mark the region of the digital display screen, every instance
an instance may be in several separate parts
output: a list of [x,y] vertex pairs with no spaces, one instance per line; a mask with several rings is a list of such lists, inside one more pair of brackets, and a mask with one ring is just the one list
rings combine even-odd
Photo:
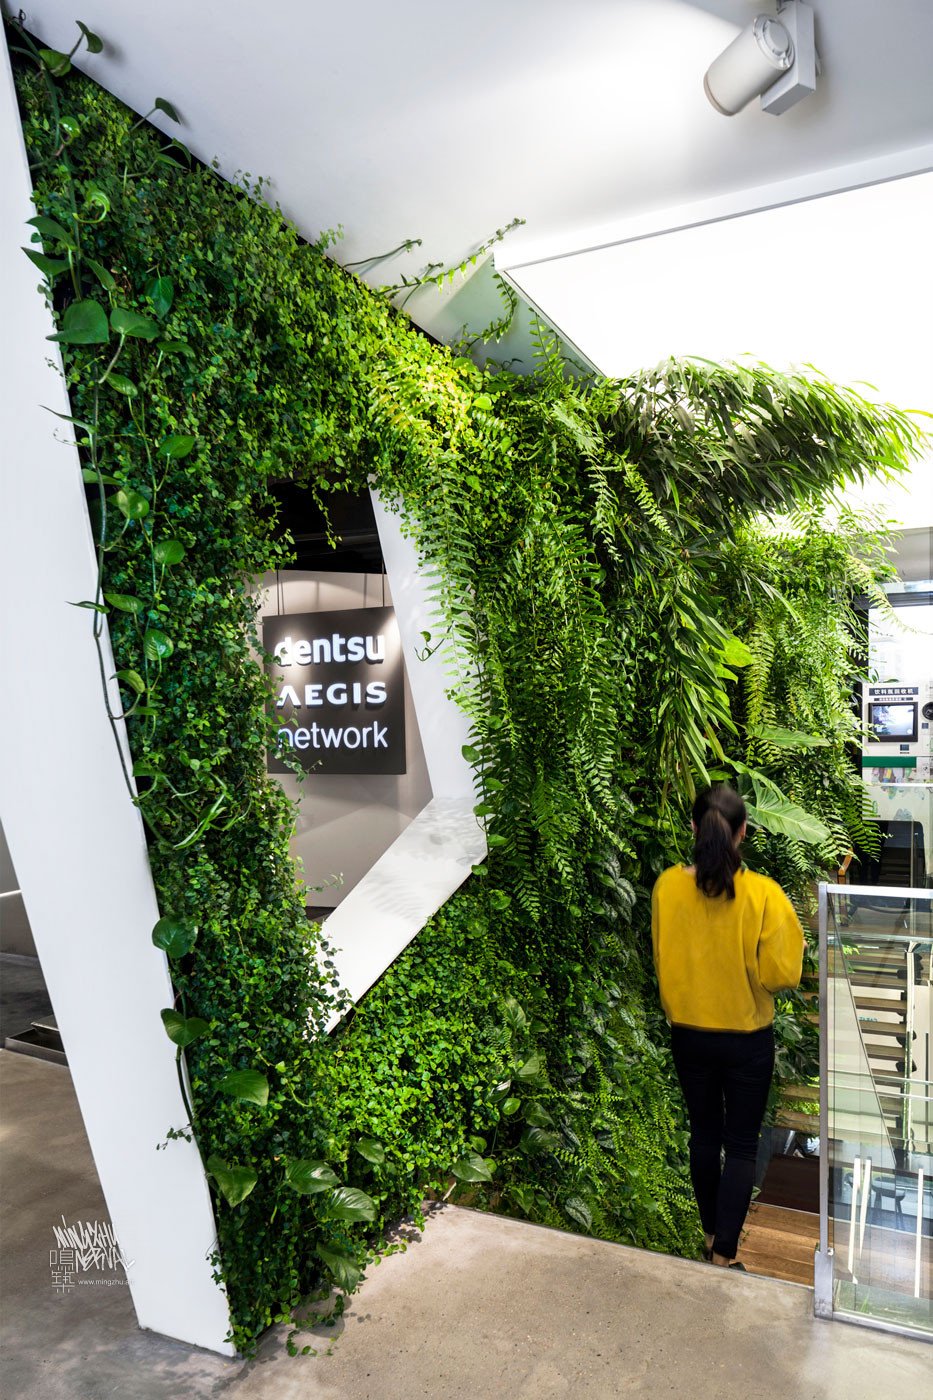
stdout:
[[873,731],[870,742],[885,743],[897,740],[902,741],[915,741],[918,735],[917,720],[917,705],[913,703],[894,703],[883,701],[869,702],[869,723]]

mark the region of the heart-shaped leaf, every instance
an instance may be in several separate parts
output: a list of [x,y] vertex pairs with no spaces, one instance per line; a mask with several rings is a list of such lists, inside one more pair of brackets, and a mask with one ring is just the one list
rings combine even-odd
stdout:
[[197,440],[195,436],[174,434],[165,438],[157,449],[158,455],[173,459],[181,459],[188,455],[194,447]]
[[549,1128],[553,1126],[553,1119],[544,1107],[537,1101],[533,1101],[527,1104],[524,1116],[527,1123],[531,1126],[543,1128]]
[[148,340],[156,339],[160,333],[160,329],[157,323],[149,317],[135,311],[124,308],[115,308],[111,311],[110,324],[119,335]]
[[533,1054],[516,1070],[516,1077],[525,1081],[531,1081],[538,1078],[541,1074],[542,1070],[542,1062],[539,1054]]
[[230,1206],[235,1206],[243,1201],[253,1190],[258,1180],[258,1175],[253,1168],[227,1162],[215,1155],[211,1155],[208,1159],[206,1165],[208,1173],[214,1178],[221,1193]]
[[353,1256],[319,1245],[314,1252],[322,1261],[339,1288],[351,1293],[362,1279],[363,1271]]
[[492,1176],[483,1158],[477,1153],[473,1152],[461,1157],[453,1166],[452,1173],[458,1180],[470,1183],[484,1182],[492,1180]]
[[135,596],[118,593],[105,592],[104,597],[111,606],[127,613],[138,614],[145,610],[145,603]]
[[135,397],[138,393],[138,388],[134,382],[126,376],[111,371],[104,381],[118,392],[127,397]]
[[173,1009],[163,1009],[160,1013],[162,1021],[169,1039],[180,1048],[185,1048],[205,1033],[209,1028],[209,1022],[197,1016],[186,1018]]
[[355,1187],[342,1186],[334,1190],[326,1205],[325,1218],[347,1221],[372,1221],[376,1214],[376,1207],[374,1202],[366,1193]]
[[180,124],[180,118],[174,106],[165,99],[157,97],[154,103],[154,110],[158,110],[164,113],[173,121]]
[[501,1104],[501,1111],[504,1116],[512,1116],[517,1112],[521,1105],[521,1101],[518,1097],[510,1096]]
[[176,339],[172,339],[162,342],[159,348],[161,353],[170,354],[182,354],[191,357],[195,354],[191,347],[187,342]]
[[144,518],[149,510],[149,503],[145,496],[133,489],[125,488],[117,492],[114,498],[115,504],[127,520],[138,520]]
[[[176,959],[187,955],[194,947],[198,932],[197,926],[189,921],[171,916],[162,916],[152,930],[152,941],[155,946],[165,951],[169,958]],[[139,776],[152,776],[156,769],[151,773],[140,773],[140,768],[147,760],[139,760],[134,766],[134,775]]]
[[218,1088],[230,1097],[242,1101],[255,1103],[264,1107],[268,1103],[269,1085],[266,1076],[256,1070],[246,1069],[229,1072],[220,1082]]
[[174,284],[172,278],[167,276],[152,277],[145,285],[144,290],[152,302],[157,316],[163,320],[171,308],[174,297]]
[[588,1231],[592,1229],[592,1216],[589,1208],[583,1200],[576,1195],[567,1199],[564,1204],[564,1210],[567,1216]]
[[45,48],[40,48],[39,53],[43,63],[52,76],[59,77],[65,76],[71,70],[71,64],[69,56],[61,51]]
[[127,685],[138,694],[143,694],[146,688],[144,680],[137,671],[130,669],[126,670],[121,670],[115,673],[117,679]]
[[186,553],[184,545],[176,539],[157,540],[153,547],[153,554],[157,563],[167,567],[181,562]]
[[174,643],[168,635],[159,629],[151,628],[144,633],[143,641],[144,651],[147,659],[151,661],[164,660],[171,656],[174,650]]
[[356,1151],[369,1162],[378,1165],[385,1162],[385,1151],[383,1146],[378,1142],[370,1138],[361,1138],[354,1145]]
[[92,31],[82,22],[79,20],[75,22],[85,38],[88,52],[94,54],[101,52],[103,48],[103,43],[99,36]]
[[72,303],[66,308],[62,323],[62,330],[46,338],[66,344],[105,344],[109,339],[109,329],[105,310],[92,298]]
[[330,1190],[339,1185],[338,1179],[330,1166],[324,1161],[302,1159],[288,1162],[286,1166],[286,1180],[289,1186],[298,1193],[311,1195]]

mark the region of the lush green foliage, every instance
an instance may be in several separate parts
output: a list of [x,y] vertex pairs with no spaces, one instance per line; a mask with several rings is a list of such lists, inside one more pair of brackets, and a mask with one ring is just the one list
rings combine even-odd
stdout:
[[[902,466],[918,437],[909,419],[825,383],[756,369],[672,362],[626,382],[572,382],[546,335],[536,376],[525,380],[436,348],[316,246],[307,246],[257,189],[234,190],[82,78],[57,87],[62,57],[22,65],[18,79],[44,249],[29,248],[53,300],[98,541],[101,585],[92,605],[97,640],[106,611],[165,919],[153,935],[171,958],[178,1002],[162,1019],[190,1074],[194,1128],[216,1191],[220,1268],[231,1298],[234,1340],[243,1347],[323,1281],[351,1289],[389,1223],[450,1183],[531,1218],[659,1248],[693,1251],[698,1229],[686,1182],[683,1126],[647,957],[646,894],[657,871],[685,852],[685,809],[696,784],[720,768],[747,780],[769,829],[807,837],[756,836],[752,853],[802,896],[813,873],[834,860],[862,819],[848,766],[846,597],[858,577],[848,540],[808,514],[779,536],[754,523],[757,512],[807,506],[841,481]],[[304,480],[317,493],[375,482],[398,506],[435,578],[438,624],[427,645],[446,648],[455,692],[469,713],[490,858],[331,1039],[317,1036],[337,997],[318,931],[308,925],[288,849],[293,812],[264,771],[264,682],[255,657],[251,579],[285,561],[268,486],[270,476]],[[775,723],[830,740],[819,746],[775,741]]]

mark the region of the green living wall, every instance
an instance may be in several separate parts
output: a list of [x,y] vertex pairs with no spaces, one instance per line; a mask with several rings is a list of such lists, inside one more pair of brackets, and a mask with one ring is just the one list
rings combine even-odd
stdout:
[[[650,968],[646,897],[657,871],[686,854],[687,809],[696,785],[728,775],[746,791],[756,825],[747,858],[785,881],[805,912],[810,886],[864,831],[848,694],[860,651],[848,600],[884,572],[881,535],[845,512],[828,526],[822,504],[836,487],[905,465],[920,437],[909,417],[821,381],[745,367],[674,361],[624,381],[569,379],[555,342],[542,330],[536,374],[523,378],[435,346],[328,254],[328,238],[308,246],[257,188],[233,188],[17,28],[11,35],[38,212],[27,247],[56,315],[100,565],[99,593],[87,601],[89,646],[107,617],[129,736],[163,918],[152,935],[170,957],[178,1000],[162,1017],[191,1078],[190,1120],[167,1126],[167,1137],[194,1132],[216,1193],[217,1267],[230,1296],[235,1344],[248,1352],[261,1331],[317,1291],[351,1290],[395,1223],[433,1190],[562,1227],[689,1256],[700,1240],[686,1173],[685,1130]],[[438,624],[425,646],[446,649],[456,696],[469,715],[490,857],[331,1037],[319,1033],[340,997],[288,853],[294,811],[265,770],[267,687],[255,656],[253,579],[289,561],[269,486],[275,477],[302,481],[316,498],[373,484],[397,504],[435,581]],[[808,1073],[806,1023],[791,999],[781,1005],[783,1071]]]

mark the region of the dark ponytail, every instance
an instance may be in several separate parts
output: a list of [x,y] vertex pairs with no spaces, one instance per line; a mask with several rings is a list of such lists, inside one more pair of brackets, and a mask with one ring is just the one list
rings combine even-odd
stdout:
[[698,796],[694,804],[692,815],[696,833],[693,856],[697,887],[708,896],[717,897],[725,893],[730,900],[735,898],[734,876],[741,866],[741,860],[736,844],[736,838],[746,820],[746,809],[743,801],[733,789],[723,784],[709,788]]

